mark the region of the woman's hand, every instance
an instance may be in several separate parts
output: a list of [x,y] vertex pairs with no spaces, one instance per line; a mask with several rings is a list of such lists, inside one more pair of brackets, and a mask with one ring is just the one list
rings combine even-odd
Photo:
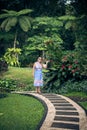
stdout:
[[46,63],[47,65],[49,61],[50,63],[50,60],[47,60]]

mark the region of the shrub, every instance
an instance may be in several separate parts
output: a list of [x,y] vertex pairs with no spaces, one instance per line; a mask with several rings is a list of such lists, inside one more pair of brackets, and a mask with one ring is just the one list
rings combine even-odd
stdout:
[[66,80],[74,78],[76,80],[80,79],[81,78],[80,69],[80,65],[77,59],[76,60],[73,54],[69,54],[71,55],[68,55],[62,58],[61,63],[59,70],[59,75],[58,73],[59,77],[59,79],[60,77],[62,81],[66,81]]
[[17,86],[17,82],[15,80],[9,79],[1,79],[0,82],[0,91],[2,92],[7,91],[5,92],[10,92],[11,90],[15,90],[15,89]]
[[77,81],[69,80],[63,84],[61,88],[58,92],[59,93],[64,93],[77,92],[83,92],[87,94],[87,80],[78,81],[77,83]]
[[44,85],[45,86],[44,89],[45,89],[49,92],[51,91],[58,92],[61,88],[64,83],[69,80],[79,81],[81,79],[80,68],[79,61],[78,63],[77,59],[75,59],[73,54],[69,54],[71,55],[68,55],[62,58],[62,59],[59,65],[54,68],[50,68],[47,73],[46,71],[44,74],[44,82],[45,80]]
[[19,60],[19,56],[21,53],[21,49],[19,48],[8,48],[4,56],[5,59],[8,64],[8,65],[13,66],[20,66]]

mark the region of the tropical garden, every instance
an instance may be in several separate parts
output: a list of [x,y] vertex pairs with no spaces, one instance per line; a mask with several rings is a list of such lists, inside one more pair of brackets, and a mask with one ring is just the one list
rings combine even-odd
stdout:
[[[32,67],[38,56],[42,56],[44,60],[44,64],[48,60],[49,60],[48,64],[47,69],[43,70],[44,82],[44,87],[42,88],[42,92],[51,93],[56,93],[61,94],[67,96],[71,98],[77,102],[87,111],[87,9],[86,0],[39,0],[41,1],[34,0],[28,1],[30,0],[1,0],[0,3],[0,103],[2,107],[0,114],[0,126],[5,130],[10,130],[13,125],[13,129],[21,129],[21,123],[25,125],[22,125],[23,130],[32,129],[30,130],[35,130],[38,123],[41,119],[43,115],[44,111],[43,105],[39,102],[31,97],[28,102],[28,97],[21,95],[14,94],[10,94],[11,91],[34,91],[33,82],[32,71]],[[32,107],[36,102],[36,108],[30,112],[31,120],[29,121],[29,117],[27,117],[27,121],[24,122],[26,115],[24,115],[24,118],[20,120],[16,115],[22,113],[21,106],[25,112],[23,114],[27,113],[27,107]],[[13,117],[21,122],[17,127],[14,121],[9,123],[12,119],[12,115],[10,118],[8,114],[13,115]],[[34,112],[33,117],[31,113],[37,109],[40,118],[34,117],[35,113]],[[31,121],[36,118],[38,120],[33,122],[36,124],[32,124]],[[3,107],[6,114],[6,118],[2,111]],[[27,105],[29,101],[33,101],[28,104],[32,104],[32,106]],[[38,103],[39,103],[41,112],[38,108]],[[11,109],[7,112],[7,106]],[[11,111],[13,105],[15,111]],[[20,109],[20,113],[16,113],[18,109]],[[8,122],[6,124],[6,119],[9,117]],[[30,122],[30,127],[30,129],[27,123]],[[15,99],[12,105],[11,101]],[[5,103],[5,102],[9,102],[9,105]],[[23,105],[25,101],[25,109]],[[24,100],[20,100],[22,97]],[[8,127],[10,123],[11,127]],[[4,99],[4,104],[3,102]]]

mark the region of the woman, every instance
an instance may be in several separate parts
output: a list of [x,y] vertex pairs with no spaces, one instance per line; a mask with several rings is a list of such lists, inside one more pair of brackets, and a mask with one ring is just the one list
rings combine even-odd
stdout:
[[36,91],[37,93],[41,93],[40,88],[42,85],[43,87],[43,81],[42,68],[47,68],[47,61],[46,64],[42,64],[42,58],[40,57],[38,57],[37,62],[34,63],[33,68],[34,84],[35,88],[36,86]]

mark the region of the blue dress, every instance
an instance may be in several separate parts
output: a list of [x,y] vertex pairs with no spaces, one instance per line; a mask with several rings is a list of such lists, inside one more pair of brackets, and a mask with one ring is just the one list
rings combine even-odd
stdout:
[[35,63],[34,74],[34,86],[38,87],[43,86],[43,80],[42,69],[42,65],[38,62]]

